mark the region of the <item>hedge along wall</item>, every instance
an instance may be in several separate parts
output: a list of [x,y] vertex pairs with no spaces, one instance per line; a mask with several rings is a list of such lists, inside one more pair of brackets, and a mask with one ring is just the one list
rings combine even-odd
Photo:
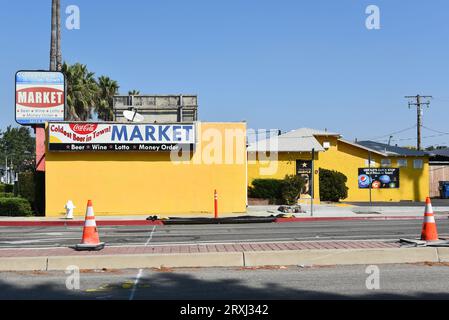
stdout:
[[21,198],[0,198],[0,216],[31,216],[33,212],[32,211],[29,201],[25,199]]

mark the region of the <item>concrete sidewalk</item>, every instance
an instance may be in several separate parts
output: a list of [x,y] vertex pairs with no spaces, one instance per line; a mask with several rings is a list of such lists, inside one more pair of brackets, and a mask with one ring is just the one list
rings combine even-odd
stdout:
[[315,241],[311,242],[288,242],[220,244],[157,245],[124,247],[107,247],[103,250],[98,252],[77,252],[70,248],[32,249],[0,249],[0,271],[40,271],[63,270],[70,266],[76,266],[81,269],[91,269],[97,270],[106,269],[184,267],[250,267],[304,265],[302,266],[324,265],[387,264],[429,262],[435,263],[444,262],[449,262],[449,248],[401,248],[398,243],[375,241]]
[[[397,206],[380,206],[376,207],[362,206],[356,206],[344,204],[322,204],[313,206],[313,216],[310,205],[301,205],[303,212],[292,215],[297,219],[281,219],[276,222],[289,222],[329,220],[367,220],[371,219],[376,220],[400,220],[404,219],[419,220],[423,218],[424,212],[424,208],[417,207]],[[37,225],[56,226],[79,226],[83,224],[84,220],[83,216],[76,217],[72,220],[66,220],[62,214],[61,217],[0,217],[0,226],[33,226]],[[162,225],[164,221],[148,221],[145,219],[151,215],[132,215],[130,216],[96,215],[97,224],[101,226],[114,225]],[[219,213],[221,218],[245,216],[254,216],[261,217],[276,216],[283,213],[278,210],[279,206],[249,206],[246,213]],[[187,214],[179,213],[180,214],[162,215],[157,218],[162,220],[171,217],[194,218],[213,218],[212,214],[199,213],[197,214],[191,213]],[[449,219],[449,207],[434,207],[435,215],[437,219]]]
[[[348,218],[353,217],[371,217],[375,216],[392,217],[423,217],[424,213],[424,206],[420,207],[412,206],[359,206],[344,204],[321,204],[313,206],[313,217],[319,218],[334,217],[344,217]],[[277,210],[280,206],[250,206],[248,209],[248,215],[279,214]],[[299,214],[294,214],[298,217],[312,217],[311,204],[300,205],[305,213]],[[449,217],[449,207],[445,206],[443,207],[433,207],[435,214]]]

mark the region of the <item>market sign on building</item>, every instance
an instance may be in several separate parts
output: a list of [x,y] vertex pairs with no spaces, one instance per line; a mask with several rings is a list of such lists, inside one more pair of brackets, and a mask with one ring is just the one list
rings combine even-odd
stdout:
[[370,189],[370,184],[372,189],[396,189],[400,187],[400,169],[396,168],[360,168],[359,170],[358,179],[359,189]]
[[65,105],[65,78],[62,72],[38,71],[20,71],[16,73],[16,92],[15,105],[16,111],[16,122],[22,125],[31,125],[42,124],[46,122],[64,121]]
[[183,123],[175,124],[127,124],[105,123],[51,123],[49,126],[49,138],[48,147],[49,151],[85,152],[100,151],[162,152],[167,152],[181,150],[193,150],[196,139],[196,125]]

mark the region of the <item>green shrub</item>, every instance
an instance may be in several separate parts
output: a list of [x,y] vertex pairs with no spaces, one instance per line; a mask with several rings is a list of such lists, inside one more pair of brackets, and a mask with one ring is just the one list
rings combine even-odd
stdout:
[[282,194],[283,180],[271,179],[255,179],[252,184],[248,191],[248,196],[251,198],[265,199],[269,199],[271,204],[276,204],[282,201]]
[[298,176],[294,175],[292,176],[286,176],[285,180],[271,179],[255,179],[252,184],[248,191],[248,195],[250,198],[267,199],[270,201],[270,204],[285,204],[292,205],[296,204],[300,194],[300,190],[304,187],[304,182],[302,178]]
[[284,204],[291,205],[296,205],[300,196],[301,191],[304,187],[305,183],[304,179],[300,176],[296,175],[287,175],[283,181],[282,192],[282,197]]
[[339,172],[324,169],[320,169],[320,174],[319,178],[320,184],[320,197],[321,201],[325,201],[338,202],[348,197],[348,187],[346,186],[347,178],[345,175]]
[[31,216],[32,214],[32,210],[29,201],[25,199],[21,198],[0,198],[0,216]]
[[15,193],[6,193],[2,192],[4,193],[0,193],[0,198],[11,198],[15,197],[14,194]]

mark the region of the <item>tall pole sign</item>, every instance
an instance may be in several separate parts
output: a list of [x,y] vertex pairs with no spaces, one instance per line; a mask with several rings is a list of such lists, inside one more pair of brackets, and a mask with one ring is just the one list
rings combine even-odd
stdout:
[[61,72],[41,71],[20,71],[16,73],[16,98],[15,102],[16,110],[16,123],[23,125],[29,125],[34,126],[39,125],[43,125],[47,122],[64,120],[65,104],[65,80],[64,76]]
[[45,172],[45,122],[64,121],[66,99],[65,78],[61,72],[49,71],[20,71],[16,73],[15,82],[15,118],[17,123],[21,125],[31,126],[34,128],[36,136],[36,171]]

